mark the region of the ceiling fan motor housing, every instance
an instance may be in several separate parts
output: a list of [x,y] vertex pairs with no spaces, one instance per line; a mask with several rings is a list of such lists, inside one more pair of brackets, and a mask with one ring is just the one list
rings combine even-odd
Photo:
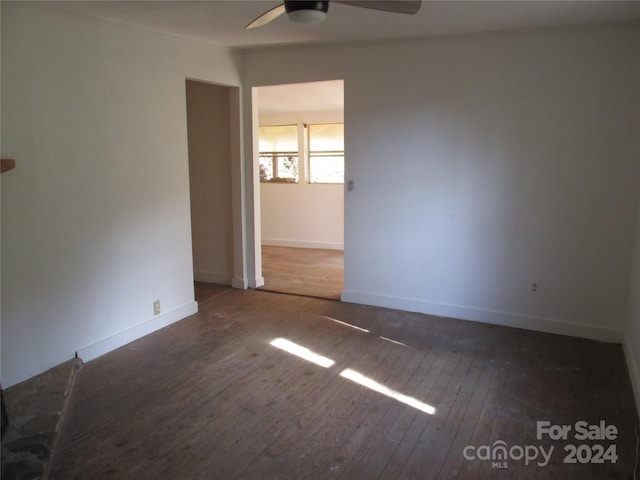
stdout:
[[300,23],[318,23],[323,21],[328,11],[329,1],[285,1],[284,3],[286,12],[291,20]]

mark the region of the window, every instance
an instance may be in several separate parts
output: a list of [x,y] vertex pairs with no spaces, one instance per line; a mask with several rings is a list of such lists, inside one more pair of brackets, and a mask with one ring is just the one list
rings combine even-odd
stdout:
[[283,126],[277,126],[259,127],[259,155],[260,177],[260,182],[294,183],[298,183],[299,179],[298,158],[298,130],[297,125],[287,125]]
[[[259,157],[260,181],[264,183],[299,183],[300,176],[310,184],[344,184],[344,123],[331,123],[331,124],[293,125],[259,127]],[[302,139],[306,137],[308,141],[303,148],[299,149],[298,138]],[[299,150],[305,159],[304,163],[299,163]]]
[[334,123],[332,124],[319,124],[309,125],[308,136],[309,134],[309,183],[344,183],[344,124],[340,123]]

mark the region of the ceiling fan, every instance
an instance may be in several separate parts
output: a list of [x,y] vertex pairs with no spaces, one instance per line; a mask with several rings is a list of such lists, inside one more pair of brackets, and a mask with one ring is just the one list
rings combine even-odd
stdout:
[[[285,0],[283,3],[267,11],[245,27],[247,29],[251,29],[263,26],[271,22],[286,12],[290,20],[299,23],[309,24],[322,22],[325,18],[328,11],[330,1],[317,1]],[[411,14],[417,13],[420,9],[422,4],[422,0],[332,0],[332,2],[352,6],[394,13]]]

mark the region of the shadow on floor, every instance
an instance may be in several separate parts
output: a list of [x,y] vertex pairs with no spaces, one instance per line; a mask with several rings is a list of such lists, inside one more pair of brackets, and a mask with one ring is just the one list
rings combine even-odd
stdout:
[[5,436],[2,441],[2,476],[4,480],[15,479],[24,480],[47,479],[50,462],[64,414],[73,385],[76,372],[82,364],[81,359],[72,359],[28,380],[7,389],[3,393],[9,423]]

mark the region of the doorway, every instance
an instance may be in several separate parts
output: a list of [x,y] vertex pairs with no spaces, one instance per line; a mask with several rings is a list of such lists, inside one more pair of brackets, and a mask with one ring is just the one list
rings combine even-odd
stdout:
[[344,285],[344,86],[342,80],[255,87],[259,130],[258,161],[260,206],[262,273],[265,282],[261,289],[279,292],[339,300]]
[[233,284],[234,266],[232,183],[232,165],[239,141],[239,129],[233,121],[239,111],[239,88],[224,86],[187,79],[186,84],[187,135],[188,147],[193,263],[195,301],[202,302],[219,291],[215,286]]

